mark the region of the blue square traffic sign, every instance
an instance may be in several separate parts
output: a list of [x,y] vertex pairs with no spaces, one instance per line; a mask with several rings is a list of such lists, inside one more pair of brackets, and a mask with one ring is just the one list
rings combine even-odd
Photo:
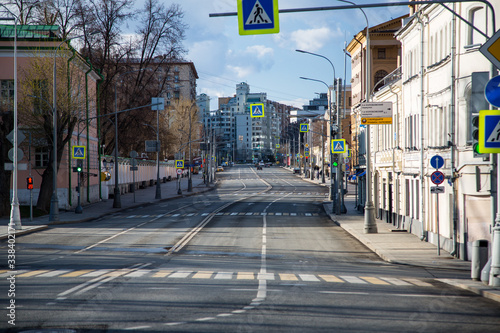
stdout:
[[84,146],[73,146],[73,159],[85,159],[86,151],[86,147]]
[[264,105],[263,103],[260,103],[256,104],[251,104],[250,107],[251,118],[258,117],[264,117]]
[[279,15],[278,0],[238,0],[238,12],[239,34],[242,35],[277,33],[279,32]]
[[500,153],[500,110],[481,110],[479,117],[479,140],[478,140],[480,153]]

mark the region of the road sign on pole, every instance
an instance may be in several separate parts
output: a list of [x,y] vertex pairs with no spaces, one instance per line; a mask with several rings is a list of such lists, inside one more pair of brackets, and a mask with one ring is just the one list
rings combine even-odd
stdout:
[[361,125],[373,125],[392,124],[392,102],[370,102],[368,103],[361,103]]
[[251,118],[258,117],[264,117],[264,104],[262,103],[259,103],[255,104],[251,104],[250,107]]
[[73,146],[73,159],[85,159],[85,152],[86,147],[84,146]]
[[481,110],[479,114],[479,138],[478,142],[479,144],[479,153],[500,153],[500,110]]
[[433,184],[438,185],[443,183],[445,179],[445,178],[444,174],[440,171],[434,171],[431,175],[431,180]]
[[177,170],[178,169],[184,169],[184,160],[177,160],[175,162]]
[[273,33],[279,33],[279,15],[278,0],[238,0],[237,6],[238,8],[238,18],[239,34],[243,35],[268,34]]
[[488,102],[492,105],[496,107],[500,107],[500,76],[496,76],[491,79],[488,82],[485,87],[485,91],[484,94]]
[[[309,124],[305,123],[301,123],[300,126],[300,132],[308,132],[309,130]],[[307,147],[307,144],[306,145]]]
[[337,153],[345,153],[347,152],[346,147],[346,143],[345,139],[334,139],[331,141],[332,153],[336,154]]
[[439,155],[435,155],[430,159],[430,163],[433,168],[438,169],[442,168],[444,165],[444,158]]
[[492,63],[498,68],[500,69],[500,30],[499,30],[487,41],[479,48],[479,51]]

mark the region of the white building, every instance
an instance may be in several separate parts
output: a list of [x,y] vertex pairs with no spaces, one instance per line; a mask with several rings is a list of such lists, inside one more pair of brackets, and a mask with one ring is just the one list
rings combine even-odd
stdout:
[[[372,126],[371,138],[374,190],[374,202],[379,217],[399,228],[406,229],[466,260],[470,258],[470,249],[473,241],[481,239],[491,240],[490,228],[494,220],[489,156],[474,157],[471,136],[471,117],[480,110],[490,108],[484,97],[484,86],[493,73],[493,66],[478,50],[487,39],[459,18],[464,18],[489,36],[493,34],[491,14],[480,1],[448,5],[461,17],[454,15],[439,4],[415,6],[410,17],[403,22],[403,27],[395,36],[402,42],[401,69],[401,79],[381,88],[373,97],[373,101],[393,101],[393,124]],[[431,176],[436,170],[431,164],[431,160],[436,154],[444,158],[444,166],[439,169],[445,176],[445,181],[439,185],[445,191],[441,194],[431,194],[431,188],[436,187]],[[492,0],[493,7],[500,8],[500,0]]]

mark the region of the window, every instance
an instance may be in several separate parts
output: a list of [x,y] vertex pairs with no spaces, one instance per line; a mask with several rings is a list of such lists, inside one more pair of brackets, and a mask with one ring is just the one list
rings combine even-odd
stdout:
[[41,114],[46,113],[50,109],[50,105],[48,103],[49,97],[48,85],[47,80],[33,80],[33,96],[35,96],[33,99],[33,106],[34,104],[33,113],[36,114]]
[[13,105],[14,95],[14,81],[12,80],[1,80],[0,83],[0,106],[11,106]]
[[48,148],[46,147],[39,147],[35,148],[35,167],[47,167],[48,165],[49,157]]
[[376,85],[374,90],[377,91],[383,86],[384,86],[384,82],[382,80],[389,74],[384,70],[380,70],[375,73],[375,75],[374,80]]
[[[472,9],[469,13],[469,21],[471,25],[475,27],[481,31],[485,32],[486,28],[485,19],[485,11],[483,7],[477,7]],[[468,44],[471,45],[481,44],[485,42],[485,37],[481,35],[478,31],[469,26]]]
[[378,59],[386,59],[386,49],[384,48],[378,48]]

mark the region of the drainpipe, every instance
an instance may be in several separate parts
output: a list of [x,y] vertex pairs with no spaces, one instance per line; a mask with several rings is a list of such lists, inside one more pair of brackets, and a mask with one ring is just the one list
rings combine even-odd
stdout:
[[[415,16],[419,22],[421,27],[420,56],[420,61],[421,65],[420,72],[420,133],[420,141],[421,145],[420,150],[420,181],[421,191],[420,195],[423,199],[423,194],[425,190],[424,177],[424,23],[421,19],[418,14]],[[420,201],[420,215],[421,231],[421,235],[420,239],[426,241],[427,237],[424,224],[424,203]]]
[[89,128],[89,103],[88,82],[88,74],[93,70],[93,66],[90,62],[86,62],[90,67],[88,71],[85,74],[85,78],[86,108],[86,125],[87,147],[87,181],[87,202],[90,203],[90,172],[89,174],[90,168],[90,149]]
[[[100,117],[97,117],[97,123],[98,149],[98,173],[99,195],[99,199],[102,200],[101,178],[102,167],[101,166],[101,150],[102,152],[101,145],[100,126],[101,122],[100,121]],[[98,74],[101,78],[97,83],[96,100],[97,104],[96,105],[97,109],[96,111],[96,115],[99,115],[100,106],[99,99],[99,93],[100,89],[103,79],[102,75],[99,72]]]
[[[452,15],[452,29],[451,52],[451,103],[449,113],[450,111],[450,140],[449,144],[450,150],[450,169],[451,175],[452,197],[452,210],[453,244],[453,249],[450,254],[453,256],[458,257],[457,240],[457,227],[458,223],[457,208],[457,189],[455,181],[456,180],[455,155],[455,113],[456,67],[456,15]],[[456,12],[456,4],[453,4],[453,11]]]
[[[70,139],[69,147],[68,151],[70,152],[68,155],[68,203],[71,208],[72,205],[72,194],[71,196],[72,190],[72,163],[71,150],[71,141]],[[67,85],[68,93],[69,99],[68,97],[68,102],[70,102],[71,93],[70,80],[70,68],[69,70],[70,63],[76,56],[76,52],[74,49],[70,49],[72,50],[72,55],[67,61],[67,75],[68,81]]]
[[[399,177],[396,176],[395,157],[395,151],[400,147],[398,143],[397,146],[392,148],[392,165],[393,181],[395,182],[394,186],[396,194],[393,198],[396,202],[395,209],[397,217],[399,214]],[[395,95],[396,99],[395,126],[395,134],[399,144],[399,97],[397,93],[393,91],[393,85],[390,83],[389,88],[391,93]],[[399,230],[399,221],[397,224]]]

